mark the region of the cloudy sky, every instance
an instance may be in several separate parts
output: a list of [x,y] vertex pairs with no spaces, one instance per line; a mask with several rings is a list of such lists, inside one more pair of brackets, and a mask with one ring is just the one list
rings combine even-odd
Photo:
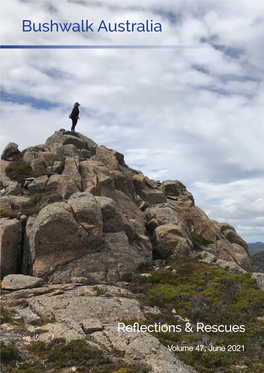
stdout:
[[[47,137],[60,128],[71,128],[68,116],[75,101],[81,102],[81,118],[76,129],[100,144],[116,149],[123,153],[129,166],[141,170],[149,177],[162,180],[173,179],[181,180],[194,195],[197,205],[206,211],[210,218],[229,222],[247,242],[264,241],[264,122],[264,9],[262,1],[175,1],[162,0],[38,1],[1,0],[1,44],[66,45],[174,45],[181,48],[159,49],[16,49],[1,50],[1,149],[10,141],[17,142],[21,150],[29,146],[44,143]],[[148,19],[162,24],[163,33],[113,33],[99,32],[90,33],[22,32],[22,23],[25,19],[34,22],[79,22],[87,19],[97,27],[102,19],[111,24],[122,22],[144,22]]]

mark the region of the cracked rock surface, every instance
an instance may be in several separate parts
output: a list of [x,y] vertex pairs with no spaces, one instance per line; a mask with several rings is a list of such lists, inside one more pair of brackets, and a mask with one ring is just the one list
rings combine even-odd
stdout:
[[[110,355],[114,352],[121,356],[123,361],[130,364],[143,363],[149,365],[152,373],[195,373],[194,369],[183,363],[154,337],[148,333],[127,332],[123,331],[118,332],[118,324],[123,318],[128,320],[135,319],[144,323],[145,318],[143,309],[133,293],[120,287],[101,284],[97,286],[89,286],[74,284],[67,284],[63,285],[50,285],[39,288],[22,290],[3,295],[3,305],[23,319],[26,324],[30,324],[31,337],[27,337],[28,343],[32,343],[36,340],[46,342],[55,338],[65,338],[67,342],[78,338],[86,339],[90,345],[107,351]],[[8,328],[7,324],[3,324],[2,331],[4,338],[12,334],[12,329]],[[47,321],[44,325],[39,325],[41,320]],[[15,337],[23,339],[23,333]]]

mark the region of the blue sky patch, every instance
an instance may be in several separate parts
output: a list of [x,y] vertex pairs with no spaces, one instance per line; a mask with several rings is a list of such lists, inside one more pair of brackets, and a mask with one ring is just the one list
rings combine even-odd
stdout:
[[9,93],[3,90],[1,90],[1,101],[4,102],[10,102],[22,104],[28,104],[34,108],[41,109],[45,109],[45,110],[57,107],[61,104],[57,103],[51,102],[47,100],[37,99],[31,96]]

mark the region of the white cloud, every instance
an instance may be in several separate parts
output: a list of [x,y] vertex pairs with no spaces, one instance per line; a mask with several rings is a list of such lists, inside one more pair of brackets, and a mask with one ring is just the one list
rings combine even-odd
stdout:
[[253,179],[238,180],[228,183],[218,183],[220,184],[201,182],[195,182],[193,186],[194,190],[201,199],[201,207],[213,218],[222,222],[226,221],[235,226],[240,234],[250,242],[253,238],[261,237],[263,235],[264,217],[264,197],[263,199],[264,182],[263,178],[251,178]]

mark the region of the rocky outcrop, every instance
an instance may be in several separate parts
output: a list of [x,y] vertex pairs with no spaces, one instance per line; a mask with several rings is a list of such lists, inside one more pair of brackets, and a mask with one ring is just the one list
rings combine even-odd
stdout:
[[[136,320],[143,323],[146,319],[145,311],[133,293],[123,288],[100,284],[96,286],[85,286],[74,283],[63,285],[48,285],[35,289],[20,290],[10,294],[4,294],[2,298],[3,304],[17,319],[21,319],[31,332],[27,337],[16,332],[16,343],[25,344],[23,343],[33,344],[37,334],[39,342],[47,342],[51,340],[64,338],[68,342],[77,339],[84,339],[92,346],[105,350],[108,356],[118,356],[121,361],[128,364],[143,363],[150,367],[152,373],[196,373],[195,369],[182,363],[178,357],[165,346],[161,344],[157,338],[147,332],[138,332],[118,331],[118,323],[122,320]],[[3,335],[6,339],[12,330],[12,325],[2,326]],[[40,325],[42,320],[46,320],[45,325]],[[154,312],[151,308],[149,312]]]
[[[17,219],[2,219],[5,226],[5,234],[1,241],[3,253],[8,253],[9,263],[4,265],[4,274],[20,272],[41,277],[51,282],[65,282],[74,277],[83,276],[88,278],[90,282],[117,281],[128,279],[142,265],[150,263],[152,259],[165,259],[169,257],[197,257],[201,260],[217,263],[237,271],[252,271],[252,265],[246,244],[231,225],[211,221],[204,212],[196,206],[192,195],[179,180],[167,180],[162,182],[151,180],[139,171],[129,168],[125,163],[123,155],[116,151],[97,144],[83,135],[61,129],[48,138],[45,144],[27,148],[21,152],[19,163],[19,181],[10,179],[4,171],[1,178],[1,206],[3,216],[17,217]],[[10,159],[18,147],[10,145],[1,158]],[[16,173],[16,162],[1,161],[4,170],[11,164],[14,168],[12,178]],[[8,232],[11,226],[17,229],[12,238]],[[21,170],[26,172],[26,176],[21,178]],[[19,220],[21,215],[25,216],[23,222]]]
[[252,271],[252,263],[249,254],[246,242],[236,233],[235,229],[228,224],[223,224],[209,219],[207,215],[198,207],[194,204],[193,199],[185,189],[183,189],[181,194],[173,198],[169,197],[168,200],[171,207],[176,213],[182,223],[188,228],[189,232],[199,236],[205,239],[213,250],[215,251],[219,259],[229,262],[234,262],[243,269],[247,271]]
[[77,197],[73,196],[68,202],[55,203],[47,206],[41,210],[31,229],[29,241],[29,246],[33,264],[33,275],[45,278],[55,271],[57,267],[61,266],[75,259],[79,258],[88,252],[97,249],[102,244],[102,220],[101,211],[93,195],[83,194]]
[[104,280],[113,281],[119,280],[126,276],[131,276],[140,264],[151,261],[151,245],[147,237],[139,237],[126,217],[111,198],[103,197],[95,197],[88,193],[76,193],[66,202],[54,203],[43,208],[38,215],[31,228],[29,238],[29,247],[33,270],[33,275],[42,277],[46,279],[50,279],[54,282],[67,282],[71,277],[88,275],[93,283]]
[[16,161],[22,158],[22,155],[18,148],[18,145],[15,143],[11,142],[7,144],[7,145],[4,149],[2,154],[1,159],[8,161]]
[[[62,129],[62,130],[56,132],[50,137],[46,141],[45,145],[51,152],[55,152],[56,155],[61,151],[67,153],[64,155],[69,155],[69,152],[75,155],[79,155],[88,158],[93,155],[94,155],[97,144],[92,140],[86,137],[79,133],[76,133]],[[71,147],[67,146],[71,144]]]
[[28,190],[30,194],[42,193],[45,192],[47,183],[48,181],[48,176],[46,175],[44,175],[34,179],[28,186]]

